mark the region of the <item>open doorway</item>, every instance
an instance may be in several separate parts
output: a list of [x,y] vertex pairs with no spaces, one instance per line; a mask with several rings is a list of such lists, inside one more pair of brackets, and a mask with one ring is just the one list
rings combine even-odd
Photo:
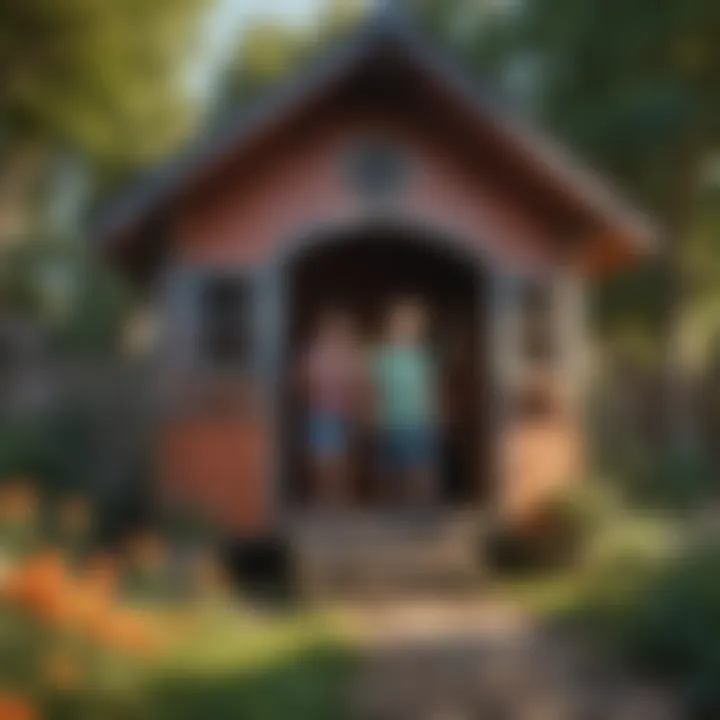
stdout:
[[[285,362],[285,377],[291,378],[319,322],[328,309],[340,310],[351,317],[366,357],[381,340],[388,309],[406,297],[421,303],[429,319],[428,343],[437,366],[442,412],[438,466],[439,497],[444,506],[468,507],[482,500],[487,492],[488,454],[484,396],[486,387],[484,340],[484,282],[480,264],[455,249],[442,238],[421,236],[414,232],[365,227],[304,248],[291,261],[287,275],[289,332]],[[307,413],[304,401],[290,381],[283,390],[284,457],[286,497],[291,504],[312,507],[318,496],[305,446]],[[371,425],[361,425],[353,435],[349,489],[353,507],[382,509],[386,497],[382,483],[388,481],[378,469],[379,440]]]

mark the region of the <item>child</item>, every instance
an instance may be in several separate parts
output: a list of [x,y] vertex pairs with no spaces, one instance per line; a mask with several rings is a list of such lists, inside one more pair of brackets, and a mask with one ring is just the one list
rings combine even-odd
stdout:
[[384,342],[375,350],[372,362],[372,373],[376,388],[383,471],[396,496],[400,494],[419,506],[429,506],[437,495],[436,480],[438,456],[438,395],[436,362],[426,344],[427,318],[423,305],[411,300],[405,300],[395,305],[388,314]]
[[331,505],[341,505],[347,500],[349,460],[358,392],[358,383],[360,378],[357,341],[351,320],[340,312],[329,312],[319,323],[315,336],[306,353],[301,366],[301,377],[307,401],[307,415],[306,438],[308,455],[322,501]]

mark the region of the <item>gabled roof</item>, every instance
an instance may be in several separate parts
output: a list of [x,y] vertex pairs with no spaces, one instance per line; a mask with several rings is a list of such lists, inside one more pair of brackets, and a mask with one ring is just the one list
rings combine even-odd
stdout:
[[116,239],[138,230],[164,210],[174,199],[191,188],[229,156],[238,154],[268,129],[279,126],[301,108],[319,97],[381,52],[393,51],[444,88],[451,98],[491,128],[496,141],[510,149],[518,161],[532,167],[546,185],[561,194],[569,204],[597,219],[631,256],[653,247],[657,232],[646,218],[612,192],[595,174],[578,166],[564,150],[515,118],[483,88],[479,88],[427,40],[395,7],[394,3],[389,3],[358,28],[351,37],[333,46],[308,70],[285,82],[279,89],[250,109],[243,108],[230,114],[217,129],[111,202],[100,215],[94,233],[103,243],[112,245]]

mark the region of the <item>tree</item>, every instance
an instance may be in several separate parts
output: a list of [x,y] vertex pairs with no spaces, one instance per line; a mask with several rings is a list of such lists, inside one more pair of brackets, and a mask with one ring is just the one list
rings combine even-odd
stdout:
[[8,236],[19,236],[39,230],[31,224],[42,195],[43,183],[58,152],[80,156],[98,181],[122,174],[168,151],[187,132],[192,106],[185,88],[187,67],[205,0],[108,0],[102,3],[85,0],[27,0],[0,3],[0,237],[6,245]]
[[[170,150],[188,132],[194,110],[186,76],[207,0],[27,0],[0,3],[0,261],[0,309],[5,314],[47,327],[73,349],[107,350],[114,345],[128,303],[117,283],[93,256],[79,222],[99,190]],[[74,191],[78,174],[84,179],[80,194]],[[72,214],[71,221],[59,220],[53,206],[63,215]]]
[[294,27],[276,19],[262,18],[244,29],[238,44],[237,51],[226,69],[215,117],[220,116],[229,109],[248,104],[274,85],[286,78],[299,67],[309,64],[315,55],[354,24],[360,18],[363,3],[356,0],[327,0],[318,14],[318,18],[313,28]]
[[161,151],[176,138],[187,112],[187,99],[181,90],[203,0],[110,0],[101,3],[82,0],[26,0],[0,4],[0,120],[4,155],[20,145],[52,142],[76,148],[106,162],[127,162],[127,158],[142,159]]
[[667,422],[675,440],[692,426],[687,393],[682,392],[686,373],[685,350],[693,283],[689,249],[702,234],[697,227],[707,224],[704,178],[709,160],[713,158],[720,138],[720,96],[716,80],[720,65],[720,5],[710,0],[527,0],[515,5],[515,13],[503,13],[499,23],[487,23],[476,39],[475,61],[479,64],[489,59],[486,44],[495,51],[494,66],[506,67],[520,58],[529,59],[535,71],[536,92],[544,121],[554,132],[605,172],[653,212],[666,231],[662,256],[648,272],[652,278],[624,284],[631,291],[644,287],[663,288],[653,296],[657,341],[667,349],[668,387]]

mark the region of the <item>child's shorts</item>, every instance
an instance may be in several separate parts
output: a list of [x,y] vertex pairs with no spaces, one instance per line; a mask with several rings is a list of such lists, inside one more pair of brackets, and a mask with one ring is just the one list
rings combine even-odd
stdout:
[[434,468],[438,460],[438,438],[435,429],[429,426],[410,426],[385,429],[382,441],[382,460],[384,469],[392,471],[419,468]]
[[315,413],[310,415],[307,426],[307,445],[309,453],[315,457],[339,456],[348,453],[350,444],[350,424],[347,419],[342,416],[331,413]]

